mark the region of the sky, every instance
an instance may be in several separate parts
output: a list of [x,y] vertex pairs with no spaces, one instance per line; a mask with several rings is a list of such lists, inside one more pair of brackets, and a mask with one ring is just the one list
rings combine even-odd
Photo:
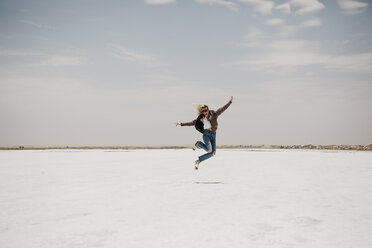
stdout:
[[217,145],[308,144],[372,144],[372,1],[360,0],[285,0],[281,1],[259,0],[126,0],[122,1],[76,0],[57,1],[33,0],[0,0],[0,146],[64,146],[191,145],[202,136],[192,127],[176,127],[175,123],[195,120],[197,115],[195,104],[205,104],[215,110],[224,105],[234,96],[233,104],[218,118]]

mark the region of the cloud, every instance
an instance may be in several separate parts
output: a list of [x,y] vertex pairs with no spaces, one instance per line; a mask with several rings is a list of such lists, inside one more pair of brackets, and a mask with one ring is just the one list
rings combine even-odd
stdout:
[[290,14],[291,10],[290,4],[288,2],[283,4],[282,4],[275,7],[275,9],[277,9],[287,14]]
[[25,56],[23,57],[32,56],[38,56],[43,55],[42,53],[30,51],[16,50],[0,50],[0,56]]
[[145,1],[147,4],[154,5],[160,5],[169,4],[175,2],[175,0],[147,0]]
[[324,4],[321,3],[317,0],[290,0],[289,3],[292,7],[297,8],[296,12],[295,10],[295,15],[300,15],[311,14],[311,13],[319,11],[325,8]]
[[21,22],[32,26],[40,29],[47,29],[51,30],[55,29],[55,28],[49,25],[47,25],[36,23],[32,21],[26,20],[21,20]]
[[320,45],[318,42],[302,40],[281,40],[283,41],[278,41],[268,44],[269,51],[260,59],[253,63],[258,66],[264,68],[287,67],[295,67],[309,65],[317,64],[327,59],[326,56],[318,52],[318,49]]
[[294,35],[299,29],[299,26],[297,25],[283,25],[285,26],[281,26],[279,30],[279,36],[285,37]]
[[259,0],[237,0],[240,2],[250,4],[255,6],[255,10],[261,14],[264,15],[270,15],[272,12],[273,7],[274,9],[275,4],[273,1]]
[[320,43],[312,41],[302,40],[282,40],[267,44],[267,51],[261,55],[257,56],[253,59],[247,59],[236,62],[241,65],[252,70],[274,71],[277,70],[282,71],[283,68],[290,68],[295,69],[302,66],[318,65],[326,68],[358,73],[372,74],[372,53],[351,54],[340,56],[334,56],[320,51]]
[[368,3],[352,0],[338,0],[338,4],[345,14],[358,14],[363,12],[368,5]]
[[256,27],[251,27],[248,33],[248,34],[245,35],[244,38],[249,41],[257,40],[257,39],[262,37],[264,36],[264,32],[260,29]]
[[266,36],[264,32],[260,29],[256,27],[251,27],[248,33],[243,37],[244,39],[244,43],[238,43],[237,45],[241,46],[250,47],[260,47],[262,44],[262,39]]
[[[58,54],[54,55],[37,51],[19,50],[12,50],[4,49],[0,50],[0,57],[4,56],[5,57],[29,57],[39,62],[28,64],[28,66],[49,66],[58,67],[71,66],[75,66],[83,64],[84,60],[82,57],[76,56],[72,56],[60,55]],[[18,68],[22,68],[21,64],[18,64]]]
[[281,68],[286,67],[295,67],[308,65],[319,64],[320,62],[328,59],[328,57],[319,53],[316,51],[319,45],[317,42],[313,42],[300,40],[285,40],[281,41],[273,42],[267,45],[268,51],[253,60],[249,59],[245,60],[239,62],[239,64],[247,66],[253,70],[269,70]]
[[165,66],[165,64],[158,60],[158,59],[151,55],[140,53],[131,49],[118,45],[114,44],[109,44],[108,46],[110,50],[110,54],[113,56],[126,61],[130,61],[143,64],[152,67]]
[[52,56],[52,57],[41,62],[40,65],[45,66],[52,66],[57,67],[72,66],[81,65],[83,60],[81,57],[67,56],[63,56],[55,55],[57,56]]
[[235,3],[229,1],[223,0],[195,0],[195,2],[202,4],[208,4],[212,5],[215,4],[224,6],[228,8],[233,11],[237,12],[238,10],[238,9]]
[[275,19],[270,19],[266,21],[266,24],[271,25],[279,25],[284,23],[284,20],[279,18],[273,18]]
[[360,53],[358,54],[353,54],[338,56],[330,58],[329,62],[326,66],[326,67],[331,68],[347,70],[347,71],[359,73],[367,73],[371,74],[372,72],[372,53]]
[[314,27],[322,25],[322,21],[321,20],[317,18],[312,18],[314,19],[310,19],[306,21],[305,21],[298,26],[300,27]]
[[[244,35],[244,43],[235,43],[236,45],[248,47],[266,47],[267,41],[273,38],[273,33],[267,34],[262,30],[256,27],[251,27],[246,35]],[[322,21],[318,18],[314,17],[296,25],[281,25],[277,34],[278,36],[283,38],[295,35],[301,29],[314,27],[322,25]],[[284,19],[274,18],[267,20],[266,24],[271,25],[279,25],[284,23]]]
[[313,19],[309,19],[297,25],[285,25],[280,27],[279,35],[286,37],[291,36],[292,36],[298,31],[303,28],[307,28],[316,27],[322,25],[322,20],[321,20],[318,18],[311,18]]
[[336,41],[336,44],[339,45],[344,46],[350,44],[350,40],[339,40],[341,41]]

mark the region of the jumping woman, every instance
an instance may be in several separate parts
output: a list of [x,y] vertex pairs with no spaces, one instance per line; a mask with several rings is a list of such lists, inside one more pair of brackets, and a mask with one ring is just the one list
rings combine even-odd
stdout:
[[207,105],[199,105],[198,109],[199,115],[196,119],[190,122],[180,123],[176,123],[176,126],[195,126],[197,130],[203,133],[203,139],[204,143],[200,141],[195,142],[195,147],[204,149],[207,153],[199,157],[195,162],[195,169],[198,170],[200,163],[205,160],[210,158],[215,155],[216,151],[216,132],[218,124],[217,120],[220,115],[230,106],[233,100],[233,96],[232,95],[230,101],[224,106],[220,108],[216,111],[209,109]]

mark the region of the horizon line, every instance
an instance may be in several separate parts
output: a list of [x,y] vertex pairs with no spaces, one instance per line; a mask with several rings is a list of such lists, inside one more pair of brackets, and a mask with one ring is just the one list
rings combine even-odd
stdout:
[[[64,149],[69,150],[75,150],[79,149],[86,150],[98,149],[102,150],[111,149],[133,150],[144,149],[192,149],[192,146],[180,145],[171,145],[167,146],[157,145],[151,145],[153,146],[145,145],[141,146],[137,145],[136,146],[131,146],[0,146],[0,150],[51,150],[56,149],[60,150]],[[218,145],[217,148],[220,149],[303,149],[326,150],[355,150],[372,151],[372,144],[364,145],[345,145],[341,144],[325,145],[317,145],[308,144],[304,145]]]

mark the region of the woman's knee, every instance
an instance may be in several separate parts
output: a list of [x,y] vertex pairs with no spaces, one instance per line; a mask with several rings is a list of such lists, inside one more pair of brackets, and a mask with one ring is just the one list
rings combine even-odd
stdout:
[[208,153],[212,154],[214,157],[216,155],[216,151],[214,150],[208,150]]

